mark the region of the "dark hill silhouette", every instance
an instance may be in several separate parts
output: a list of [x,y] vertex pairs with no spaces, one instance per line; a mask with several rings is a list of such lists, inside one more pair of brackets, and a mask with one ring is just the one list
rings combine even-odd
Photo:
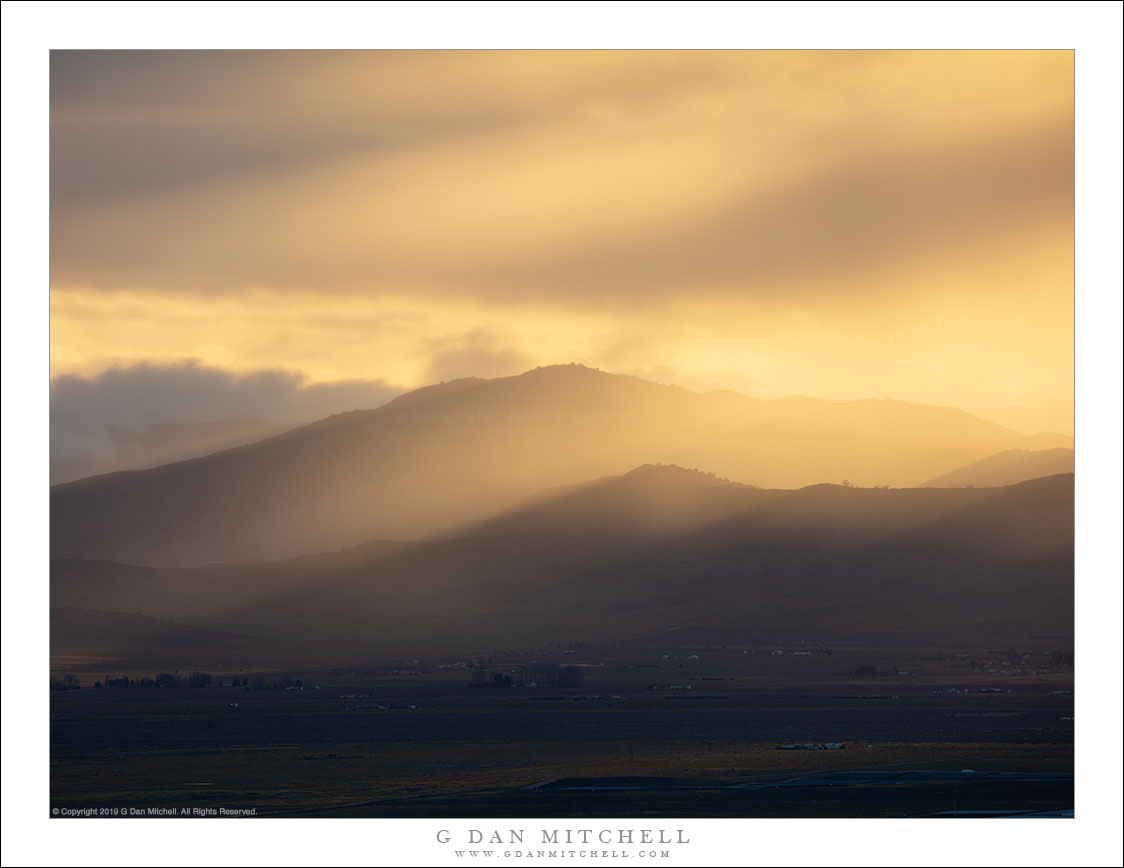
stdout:
[[52,605],[139,612],[165,618],[192,620],[217,629],[226,629],[232,620],[239,620],[231,613],[248,612],[262,600],[282,594],[293,589],[314,586],[356,566],[372,563],[399,549],[409,548],[411,544],[377,541],[337,552],[308,555],[280,562],[220,564],[189,568],[158,568],[117,563],[112,561],[60,559],[51,563]]
[[[53,660],[64,665],[67,658],[74,658],[82,664],[73,668],[82,672],[90,663],[109,664],[126,669],[131,668],[184,667],[186,673],[197,667],[220,666],[233,664],[274,666],[292,662],[300,652],[290,646],[262,641],[249,636],[207,629],[129,612],[89,610],[80,608],[54,606],[50,612],[50,647]],[[101,675],[85,675],[81,680],[90,687]],[[97,672],[113,672],[98,665]]]
[[379,653],[423,654],[568,640],[617,638],[681,625],[893,634],[906,636],[971,635],[979,641],[999,641],[988,622],[1001,622],[1022,636],[1073,632],[1073,476],[1060,475],[992,489],[867,489],[822,484],[792,491],[753,489],[677,468],[648,467],[567,491],[553,492],[452,538],[404,544],[381,543],[275,564],[218,565],[190,570],[143,568],[79,561],[55,562],[52,572],[52,601],[57,605],[125,605],[153,615],[274,640],[355,642]]
[[1005,486],[1040,477],[1061,473],[1073,473],[1075,465],[1074,450],[1065,447],[1041,450],[1016,449],[1004,451],[928,481],[925,485],[933,487],[984,487]]
[[624,475],[542,492],[491,519],[460,531],[459,535],[531,533],[555,533],[652,537],[680,534],[779,496],[785,492],[759,489],[720,478],[712,474],[671,465],[644,465]]
[[846,479],[859,484],[911,484],[1002,449],[1023,445],[1023,436],[954,410],[890,402],[835,402],[806,399],[763,401],[726,392],[706,394],[571,365],[536,369],[519,376],[488,380],[461,380],[416,390],[374,410],[343,413],[256,443],[149,470],[117,473],[55,486],[51,497],[51,552],[55,558],[97,558],[140,564],[183,566],[237,560],[269,560],[353,545],[367,539],[419,539],[478,521],[546,487],[571,484],[690,454],[689,466],[706,467],[741,483],[787,487]]
[[989,619],[1002,618],[1063,633],[1072,632],[1073,592],[1073,476],[1060,475],[1005,488],[973,490],[869,490],[823,485],[806,488],[660,545],[585,577],[591,591],[616,577],[629,576],[638,583],[628,590],[615,581],[615,595],[644,594],[652,607],[701,613],[711,609],[710,622],[761,624],[763,618],[809,628],[863,632],[893,629],[905,632],[953,628],[967,630]]

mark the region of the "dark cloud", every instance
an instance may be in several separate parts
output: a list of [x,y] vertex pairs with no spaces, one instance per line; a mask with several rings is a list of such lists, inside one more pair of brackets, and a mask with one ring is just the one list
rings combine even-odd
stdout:
[[349,119],[330,125],[318,124],[306,118],[259,118],[252,120],[224,116],[186,121],[175,117],[122,118],[115,123],[68,122],[60,111],[52,126],[50,163],[52,208],[64,210],[123,202],[133,198],[190,191],[228,183],[240,183],[306,169],[361,155],[377,158],[510,122],[501,116]]
[[147,364],[111,369],[95,377],[61,376],[52,380],[50,391],[51,433],[51,465],[68,478],[95,467],[98,473],[125,467],[132,461],[158,462],[206,448],[270,433],[288,424],[311,421],[339,412],[377,407],[403,391],[381,380],[353,380],[305,385],[303,374],[274,370],[238,373],[192,362],[176,364]]
[[[88,51],[51,52],[51,207],[65,209],[279,173],[362,154],[373,156],[516,128],[536,119],[558,103],[543,93],[488,87],[488,63],[469,52]],[[639,65],[624,79],[571,83],[564,93],[576,87],[579,96],[649,100],[651,82],[661,80],[665,88],[693,87],[715,76],[706,55],[680,58],[674,66],[656,58]],[[417,81],[420,91],[403,96],[404,85]],[[358,85],[363,91],[354,98],[340,98]]]

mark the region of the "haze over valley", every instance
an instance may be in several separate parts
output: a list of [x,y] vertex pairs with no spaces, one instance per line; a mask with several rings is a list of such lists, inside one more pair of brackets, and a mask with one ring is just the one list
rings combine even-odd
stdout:
[[[701,394],[566,364],[503,379],[454,381],[411,392],[376,410],[341,414],[278,436],[190,461],[63,484],[52,490],[53,606],[128,612],[290,645],[288,654],[323,659],[325,643],[389,657],[517,645],[550,635],[553,641],[610,639],[682,626],[765,628],[779,619],[791,629],[952,634],[1065,633],[1072,618],[1073,474],[1037,475],[1033,456],[1065,457],[1065,446],[971,460],[1032,439],[954,410],[895,402],[761,401],[730,393]],[[1028,465],[1028,480],[995,488],[971,473],[998,461],[1017,479],[1012,454]],[[978,487],[908,487],[908,482],[960,464]],[[738,479],[664,462],[686,452],[707,457],[713,466],[741,465]]]

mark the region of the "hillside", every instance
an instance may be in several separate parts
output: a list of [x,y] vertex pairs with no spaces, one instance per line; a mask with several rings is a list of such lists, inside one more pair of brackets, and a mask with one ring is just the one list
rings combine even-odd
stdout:
[[[123,668],[184,668],[259,665],[274,666],[296,659],[298,652],[293,648],[244,635],[222,632],[188,625],[164,618],[154,618],[131,612],[94,610],[52,606],[50,613],[50,648],[53,665],[72,663],[79,672],[93,664],[99,672],[109,665]],[[88,686],[95,679],[87,676],[84,680]]]
[[603,535],[657,538],[664,535],[678,535],[782,495],[780,491],[759,489],[720,478],[712,474],[671,465],[644,465],[626,474],[539,493],[493,518],[461,530],[459,535],[518,534],[537,533]]
[[[51,456],[50,475],[52,484],[63,483],[114,471],[123,467],[142,469],[198,457],[260,440],[295,426],[261,419],[230,419],[212,422],[162,423],[108,433],[108,442],[99,443],[92,437],[78,449],[78,455],[58,458]],[[68,443],[72,450],[76,444]]]
[[931,487],[984,487],[1005,486],[1040,477],[1062,473],[1073,473],[1075,466],[1074,450],[1065,447],[1041,450],[1012,449],[1004,451],[928,481],[925,485]]
[[[1072,634],[1073,556],[1073,477],[1060,475],[995,489],[862,489],[824,484],[797,490],[757,490],[678,469],[652,467],[559,493],[497,517],[460,536],[411,544],[380,544],[269,565],[219,565],[191,570],[143,568],[70,560],[53,564],[51,601],[56,605],[130,606],[151,615],[273,640],[354,642],[378,654],[413,654],[628,636],[679,625],[770,628],[935,635],[977,633],[980,640],[991,639],[986,623],[1001,620],[1021,635]],[[683,509],[649,508],[678,498]]]
[[1003,449],[1019,448],[1027,438],[959,411],[894,402],[836,402],[807,399],[764,401],[725,392],[704,394],[572,365],[536,369],[519,376],[488,380],[461,380],[416,390],[374,410],[346,413],[252,444],[148,470],[119,473],[53,486],[51,496],[51,557],[97,559],[161,566],[187,566],[238,560],[272,560],[355,545],[370,539],[421,539],[465,527],[543,489],[621,473],[640,465],[672,462],[707,469],[746,485],[787,488],[846,480],[859,485],[909,485]]

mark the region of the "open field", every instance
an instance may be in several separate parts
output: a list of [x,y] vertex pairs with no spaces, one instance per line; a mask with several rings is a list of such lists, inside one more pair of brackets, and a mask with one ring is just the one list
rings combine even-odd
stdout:
[[[51,694],[52,808],[256,808],[258,815],[339,816],[892,816],[975,811],[1064,811],[1073,809],[1073,695],[1071,670],[1001,669],[1003,651],[979,651],[965,657],[915,649],[838,648],[830,654],[775,654],[766,646],[671,644],[665,635],[659,644],[647,640],[574,650],[495,652],[480,668],[522,681],[544,659],[581,669],[581,686],[566,688],[469,688],[471,670],[445,668],[465,661],[405,661],[254,675],[262,685],[300,681],[303,689],[186,688],[80,689]],[[778,749],[782,744],[846,743],[838,750]],[[878,773],[844,779],[815,776],[853,770]],[[873,666],[877,674],[848,675],[861,665]]]

